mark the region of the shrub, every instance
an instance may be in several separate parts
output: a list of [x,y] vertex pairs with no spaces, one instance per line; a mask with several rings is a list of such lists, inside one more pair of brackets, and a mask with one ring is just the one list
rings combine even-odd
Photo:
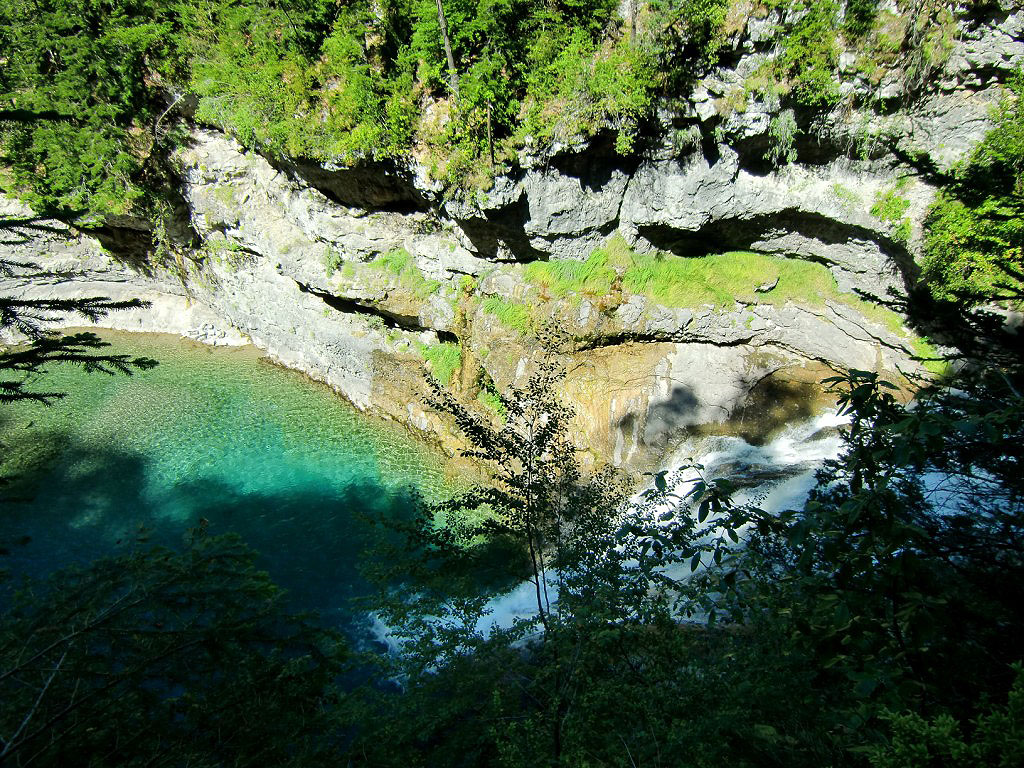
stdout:
[[927,285],[936,297],[977,303],[992,301],[1010,301],[1019,304],[1024,296],[1024,114],[1024,73],[1018,72],[1009,84],[1009,92],[996,109],[995,125],[972,155],[968,163],[957,170],[957,182],[941,193],[925,220],[925,255],[923,272]]
[[796,123],[795,114],[792,109],[787,109],[774,116],[769,125],[769,134],[773,143],[764,158],[774,165],[780,165],[795,162],[797,155],[794,144],[797,135],[801,133]]
[[905,215],[910,206],[910,200],[903,197],[898,193],[905,187],[907,179],[905,178],[897,182],[895,186],[876,195],[875,202],[871,209],[871,213],[875,218],[892,226],[894,235],[900,240],[905,241],[909,240],[911,229],[911,222]]
[[581,136],[591,136],[608,124],[616,131],[615,149],[624,154],[632,150],[640,121],[653,104],[655,80],[653,62],[645,51],[624,40],[599,46],[579,29],[568,33],[541,35],[530,52],[526,94],[520,116],[521,124],[516,136],[522,141],[527,135],[544,143],[568,141]]
[[836,74],[839,52],[837,36],[839,5],[833,0],[816,0],[809,3],[800,3],[792,9],[803,13],[790,31],[783,37],[781,53],[777,61],[782,75],[788,79],[793,97],[800,104],[814,108],[827,108],[837,103],[839,96]]

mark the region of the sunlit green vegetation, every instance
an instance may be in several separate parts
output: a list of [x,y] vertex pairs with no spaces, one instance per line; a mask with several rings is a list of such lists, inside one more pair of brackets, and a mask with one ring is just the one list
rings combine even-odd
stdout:
[[[694,308],[709,304],[717,308],[732,307],[738,302],[783,304],[789,301],[820,307],[825,300],[838,296],[838,290],[828,268],[806,261],[746,252],[729,252],[693,258],[671,256],[659,253],[636,255],[632,264],[623,275],[623,288],[644,295],[665,306]],[[777,281],[774,287],[759,293],[756,289],[760,286],[768,286]]]
[[966,163],[956,171],[956,182],[941,193],[927,218],[924,274],[933,293],[940,298],[979,303],[1001,301],[1019,305],[1024,295],[1024,73],[1018,72],[994,115],[996,124]]
[[808,107],[826,107],[834,105],[839,99],[839,84],[835,75],[840,51],[839,42],[836,34],[841,5],[835,0],[797,0],[780,6],[797,14],[798,19],[790,30],[783,33],[781,55],[772,65],[797,102]]
[[651,110],[658,71],[651,53],[630,44],[627,39],[597,43],[581,29],[565,35],[542,35],[531,52],[532,65],[527,76],[527,88],[517,135],[522,140],[528,136],[545,142],[570,140],[580,136],[592,135],[609,123],[617,126],[616,149],[625,154],[633,149],[640,122]]
[[522,334],[528,333],[533,327],[533,317],[529,307],[525,304],[506,299],[499,296],[488,296],[483,300],[482,307],[484,312],[494,315],[505,326]]
[[324,255],[323,260],[328,278],[339,271],[343,280],[349,281],[372,276],[376,279],[383,279],[421,300],[426,299],[440,290],[442,286],[440,281],[427,278],[416,264],[413,256],[404,248],[384,253],[365,263],[345,261],[341,253],[332,247],[328,247]]
[[462,363],[460,346],[456,343],[448,342],[440,342],[435,344],[418,343],[417,347],[427,363],[431,374],[441,385],[449,385],[454,374],[460,369]]
[[492,411],[500,419],[504,419],[506,415],[506,409],[500,398],[492,388],[482,388],[476,397],[478,401]]
[[441,286],[440,281],[428,279],[416,265],[413,256],[405,249],[398,249],[381,255],[368,263],[369,267],[377,271],[397,278],[399,285],[405,290],[423,299],[437,292]]
[[[451,185],[483,185],[525,146],[538,149],[608,134],[617,153],[630,154],[658,105],[671,105],[716,64],[732,24],[747,12],[733,0],[648,0],[624,6],[625,19],[611,0],[581,0],[551,5],[527,0],[442,0],[447,40],[436,0],[340,4],[319,0],[266,4],[254,0],[160,3],[83,0],[70,8],[51,1],[13,0],[0,9],[0,55],[5,63],[0,79],[0,160],[9,167],[3,184],[40,208],[58,209],[67,217],[129,213],[156,218],[163,215],[174,176],[167,157],[178,144],[185,107],[194,103],[197,122],[226,130],[249,148],[265,153],[347,164],[417,155],[434,176]],[[839,101],[838,55],[843,46],[857,50],[859,66],[887,73],[910,65],[918,82],[947,56],[956,22],[943,0],[930,0],[912,21],[908,12],[879,11],[871,1],[803,0],[770,0],[765,8],[782,11],[778,54],[751,76],[740,92],[759,91],[770,101],[782,99],[772,125],[785,146],[779,158],[792,156],[792,139],[808,128],[787,109],[823,110]]]
[[890,224],[896,237],[904,241],[908,240],[910,235],[911,222],[905,215],[910,206],[910,200],[900,194],[905,189],[908,179],[904,177],[891,187],[880,191],[876,196],[874,204],[870,210],[872,215],[881,221]]
[[92,214],[152,214],[159,197],[151,195],[168,182],[160,157],[174,143],[173,120],[161,122],[169,89],[187,79],[187,55],[183,50],[187,22],[179,15],[177,6],[149,0],[110,6],[96,2],[65,3],[10,0],[0,5],[0,164],[8,168],[0,178],[0,188],[14,191],[38,209],[48,209],[70,219]]
[[[919,347],[923,342],[905,328],[899,314],[883,306],[841,291],[828,268],[815,262],[760,253],[739,251],[695,257],[683,257],[661,252],[635,253],[618,234],[584,261],[558,260],[533,262],[522,268],[522,275],[530,283],[540,289],[542,298],[555,299],[586,296],[603,299],[616,289],[643,296],[660,305],[672,308],[696,308],[731,309],[738,304],[764,304],[783,306],[788,303],[819,309],[831,302],[846,305],[900,337],[905,337],[921,357],[935,357],[934,349]],[[532,309],[527,305],[492,297],[485,301],[484,310],[499,316],[504,324],[525,333],[531,326]]]
[[[350,265],[346,263],[341,252],[334,247],[328,246],[323,255],[322,260],[328,277],[330,277],[333,273]],[[354,274],[354,267],[352,271]]]
[[540,286],[552,297],[561,298],[571,293],[601,296],[609,292],[616,277],[616,270],[609,265],[609,258],[607,252],[598,249],[586,261],[564,260],[536,261],[523,267],[523,275],[530,282]]

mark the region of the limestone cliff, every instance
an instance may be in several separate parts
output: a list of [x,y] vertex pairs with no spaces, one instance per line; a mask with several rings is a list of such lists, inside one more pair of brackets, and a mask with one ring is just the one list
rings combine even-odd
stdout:
[[[555,148],[541,156],[527,152],[486,191],[447,193],[414,163],[335,168],[244,151],[233,139],[197,126],[178,155],[182,200],[166,237],[154,239],[145,222],[111,222],[99,232],[78,232],[54,223],[17,227],[28,210],[9,200],[0,213],[9,223],[2,256],[37,263],[41,273],[28,279],[4,278],[2,290],[28,296],[82,295],[141,296],[155,303],[152,310],[108,317],[116,327],[174,331],[211,343],[251,341],[285,364],[324,380],[357,405],[448,440],[448,429],[422,402],[424,374],[439,377],[487,413],[487,393],[524,380],[546,341],[569,370],[565,390],[580,412],[580,441],[595,462],[642,465],[656,458],[680,430],[730,421],[734,427],[788,405],[787,393],[802,396],[829,368],[879,369],[895,376],[920,372],[920,341],[895,315],[863,298],[903,291],[916,280],[922,221],[942,174],[967,154],[984,133],[1003,80],[1024,61],[1024,11],[1009,6],[963,19],[949,59],[919,100],[874,111],[829,114],[814,135],[796,136],[793,163],[766,165],[773,109],[748,96],[741,85],[772,48],[766,19],[750,18],[734,32],[732,62],[698,84],[681,109],[662,113],[650,143],[632,157],[620,157],[601,141]],[[719,270],[730,271],[727,296],[674,293],[656,275],[686,282],[686,264],[728,252]],[[897,217],[878,215],[878,202],[896,194],[902,203]],[[887,84],[859,82],[885,103]],[[557,267],[568,259],[589,266],[575,270]]]

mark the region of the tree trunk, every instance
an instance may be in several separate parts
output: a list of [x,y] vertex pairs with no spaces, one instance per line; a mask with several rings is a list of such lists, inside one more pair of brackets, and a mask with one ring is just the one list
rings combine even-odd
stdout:
[[489,152],[490,165],[493,169],[494,163],[494,154],[493,139],[491,117],[492,107],[490,103],[487,103],[486,118],[487,137]]
[[458,82],[458,78],[446,21],[442,4],[442,0],[436,0],[439,25],[447,59],[449,74],[449,82],[451,94],[455,101],[459,102]]

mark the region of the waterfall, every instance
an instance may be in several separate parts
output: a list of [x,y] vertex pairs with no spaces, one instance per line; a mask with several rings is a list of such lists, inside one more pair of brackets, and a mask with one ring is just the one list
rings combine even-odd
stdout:
[[770,441],[762,445],[752,445],[740,437],[728,436],[714,436],[688,441],[673,452],[664,466],[673,482],[671,488],[676,494],[685,495],[697,479],[694,472],[682,472],[673,478],[673,472],[682,466],[695,463],[703,467],[703,474],[707,479],[729,478],[741,489],[733,496],[736,504],[755,504],[766,511],[775,512],[802,506],[814,484],[814,475],[824,460],[836,457],[842,446],[838,428],[850,422],[848,418],[837,414],[835,410],[827,410],[811,419],[786,426]]
[[[826,410],[813,418],[785,426],[770,442],[756,446],[736,436],[709,436],[689,439],[672,452],[664,464],[671,492],[684,497],[698,478],[693,470],[676,471],[682,466],[700,464],[705,479],[730,478],[740,489],[732,496],[736,505],[752,504],[770,513],[802,507],[815,483],[815,473],[824,460],[837,457],[843,444],[838,428],[849,422],[848,418],[837,414],[835,410]],[[531,619],[536,613],[535,585],[527,581],[488,601],[485,613],[477,620],[476,631],[485,634],[495,628],[508,629],[518,620]],[[373,618],[372,631],[376,639],[394,650],[400,650],[385,625]],[[548,577],[548,593],[554,599],[557,594],[557,576],[551,572]],[[671,569],[673,577],[684,578],[688,573],[688,565],[678,564]]]

